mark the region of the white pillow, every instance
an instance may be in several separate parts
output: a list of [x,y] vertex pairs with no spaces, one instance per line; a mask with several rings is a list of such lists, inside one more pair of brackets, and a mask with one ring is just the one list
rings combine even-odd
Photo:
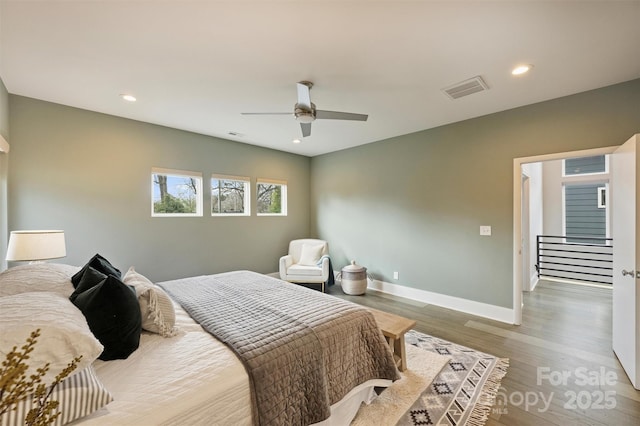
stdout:
[[93,335],[82,312],[65,297],[59,294],[50,292],[30,292],[10,296],[0,297],[0,359],[4,360],[6,356],[15,346],[19,351],[33,331],[40,328],[40,334],[28,361],[27,377],[45,364],[50,363],[49,369],[42,381],[48,384],[76,357],[83,355],[77,366],[77,371],[84,369],[97,359],[103,350],[103,346]]
[[55,292],[67,297],[75,290],[69,278],[81,268],[64,264],[46,263],[21,265],[10,268],[0,273],[0,296],[6,296],[29,292],[38,292],[42,291]]
[[176,320],[175,311],[172,301],[165,291],[151,282],[149,279],[135,271],[133,266],[128,270],[123,279],[124,283],[134,287],[137,295],[140,306],[142,318],[142,328],[147,331],[159,334],[165,337],[170,337],[175,335],[177,331],[175,324]]
[[300,258],[298,264],[306,266],[317,266],[317,263],[322,255],[324,244],[311,244],[303,243]]
[[[57,410],[60,414],[52,425],[57,426],[62,426],[72,421],[89,415],[113,401],[113,397],[98,378],[92,366],[76,372],[65,379],[55,387],[50,397],[50,401],[58,401],[59,405]],[[24,420],[28,412],[34,407],[33,398],[29,397],[17,403],[14,410],[9,411],[0,416],[0,425],[5,426],[24,424]]]

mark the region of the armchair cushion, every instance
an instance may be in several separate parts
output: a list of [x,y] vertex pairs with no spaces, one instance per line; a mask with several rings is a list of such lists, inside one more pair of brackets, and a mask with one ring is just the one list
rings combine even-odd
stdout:
[[296,275],[311,276],[321,277],[323,274],[323,268],[316,266],[310,266],[295,264],[288,268],[287,273],[288,276]]
[[300,257],[298,264],[300,265],[317,267],[317,263],[322,255],[324,247],[324,244],[312,244],[306,243],[302,245]]

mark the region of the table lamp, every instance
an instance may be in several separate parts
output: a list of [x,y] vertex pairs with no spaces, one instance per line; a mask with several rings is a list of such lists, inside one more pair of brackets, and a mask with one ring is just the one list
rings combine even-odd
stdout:
[[64,235],[64,231],[60,230],[30,230],[26,231],[11,231],[6,258],[7,261],[30,261],[30,263],[37,263],[45,260],[52,259],[61,258],[66,256],[66,249]]

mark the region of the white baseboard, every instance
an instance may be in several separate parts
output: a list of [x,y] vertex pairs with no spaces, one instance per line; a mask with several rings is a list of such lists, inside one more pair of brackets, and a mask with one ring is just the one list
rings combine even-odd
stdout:
[[[511,324],[514,324],[514,313],[513,309],[501,307],[497,306],[432,292],[403,286],[382,281],[368,279],[368,290],[377,291],[442,307]],[[275,272],[268,275],[279,278],[279,273]],[[339,271],[334,271],[334,277],[337,277]],[[339,285],[339,280],[336,279],[336,284]],[[536,275],[536,280],[534,288],[538,281]]]
[[503,322],[510,324],[514,324],[514,313],[513,309],[498,306],[456,297],[403,286],[382,281],[376,280],[369,280],[369,284],[368,289],[418,301],[479,316]]

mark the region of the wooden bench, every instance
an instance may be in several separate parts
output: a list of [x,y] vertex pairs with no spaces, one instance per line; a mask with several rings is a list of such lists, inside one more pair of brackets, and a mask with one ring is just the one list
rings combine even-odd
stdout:
[[406,354],[404,336],[406,332],[416,325],[416,321],[372,308],[368,308],[372,313],[377,323],[388,343],[397,365],[400,371],[405,371],[407,367],[406,360]]

